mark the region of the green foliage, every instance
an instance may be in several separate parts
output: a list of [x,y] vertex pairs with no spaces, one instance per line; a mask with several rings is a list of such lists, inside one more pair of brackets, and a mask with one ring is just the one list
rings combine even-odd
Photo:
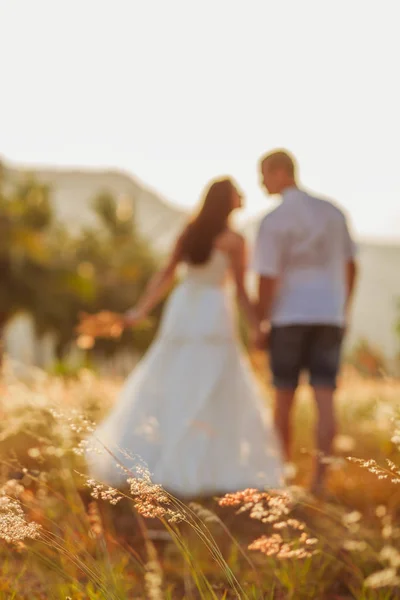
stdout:
[[[49,189],[30,180],[7,191],[5,181],[0,179],[0,328],[18,312],[27,312],[33,316],[38,336],[51,332],[56,336],[57,354],[60,361],[76,337],[74,333],[81,311],[96,312],[103,309],[121,312],[133,306],[156,269],[156,260],[147,243],[142,239],[135,226],[132,199],[124,199],[118,202],[109,194],[102,194],[93,201],[93,210],[97,213],[99,226],[85,229],[74,236],[61,224],[57,222],[53,214]],[[94,351],[106,354],[112,354],[117,347],[127,345],[142,351],[149,345],[154,333],[153,327],[142,330],[134,336],[129,332],[124,333],[120,341],[100,340]]]
[[395,324],[395,331],[400,343],[400,299],[398,299],[397,304],[397,320]]
[[34,305],[38,284],[47,272],[49,253],[45,241],[46,230],[50,227],[53,219],[48,190],[44,187],[34,183],[20,186],[6,195],[3,183],[0,179],[0,274],[1,278],[0,293],[0,327],[17,312],[22,310],[30,311]]

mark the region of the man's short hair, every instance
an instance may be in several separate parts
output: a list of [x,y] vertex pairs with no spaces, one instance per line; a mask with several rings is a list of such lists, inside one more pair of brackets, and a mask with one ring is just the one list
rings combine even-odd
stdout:
[[284,150],[275,150],[265,155],[261,158],[261,166],[268,162],[272,170],[279,168],[283,168],[289,176],[296,177],[297,166],[294,157],[290,155],[291,154]]

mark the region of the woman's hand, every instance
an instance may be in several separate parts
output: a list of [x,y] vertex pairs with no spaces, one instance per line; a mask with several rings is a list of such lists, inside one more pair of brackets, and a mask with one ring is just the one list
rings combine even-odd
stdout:
[[79,323],[76,329],[76,333],[80,336],[88,336],[94,338],[119,338],[122,333],[124,325],[120,314],[110,311],[104,310],[95,314],[81,313]]
[[259,326],[255,326],[250,328],[249,335],[249,342],[250,348],[257,350],[263,349],[264,347],[265,342],[266,338],[265,334],[262,332]]
[[125,327],[131,327],[144,320],[147,316],[144,312],[139,309],[130,309],[124,314],[123,318],[123,322]]
[[270,329],[269,325],[264,322],[260,322],[257,326],[252,327],[250,333],[249,338],[250,346],[258,350],[268,350],[269,341]]

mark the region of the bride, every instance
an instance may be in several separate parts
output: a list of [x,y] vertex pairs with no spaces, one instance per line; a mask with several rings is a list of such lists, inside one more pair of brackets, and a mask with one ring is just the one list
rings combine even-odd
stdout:
[[153,479],[172,494],[186,497],[231,492],[250,487],[259,489],[281,487],[283,469],[279,447],[265,405],[238,337],[230,283],[235,284],[237,299],[246,317],[253,337],[258,336],[259,324],[245,288],[245,240],[228,226],[231,213],[242,206],[242,198],[230,178],[213,181],[206,192],[201,208],[179,237],[166,267],[155,276],[136,308],[125,314],[125,326],[133,326],[146,317],[162,298],[172,284],[178,265],[186,265],[186,275],[173,292],[166,307],[157,337],[148,352],[126,381],[119,399],[112,411],[95,432],[90,442],[91,447],[103,448],[102,452],[88,452],[87,458],[90,476],[109,485],[122,486],[127,477],[122,466],[135,472],[138,465],[146,465]]

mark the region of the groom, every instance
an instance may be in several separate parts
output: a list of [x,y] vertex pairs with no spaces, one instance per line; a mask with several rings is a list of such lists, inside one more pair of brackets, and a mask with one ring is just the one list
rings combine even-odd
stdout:
[[[262,182],[269,194],[280,194],[283,200],[277,208],[265,216],[261,223],[255,248],[254,269],[259,277],[257,311],[268,330],[270,360],[276,394],[275,423],[281,440],[286,460],[290,460],[291,444],[291,414],[300,375],[303,370],[308,371],[318,410],[317,443],[320,458],[331,454],[336,428],[333,399],[340,362],[341,349],[356,276],[355,249],[343,213],[331,203],[311,195],[298,187],[295,161],[286,151],[274,151],[263,157],[261,163]],[[312,486],[314,494],[322,491],[326,465],[318,459]]]

